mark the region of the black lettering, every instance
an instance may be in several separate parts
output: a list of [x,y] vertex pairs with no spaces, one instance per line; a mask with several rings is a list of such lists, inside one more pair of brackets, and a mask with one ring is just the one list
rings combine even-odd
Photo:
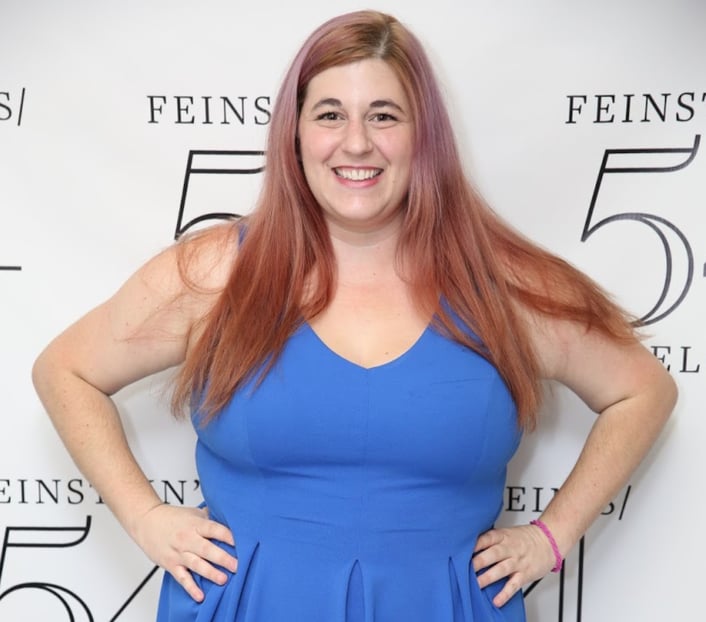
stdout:
[[229,124],[228,115],[228,110],[229,108],[239,121],[241,125],[245,124],[245,111],[244,109],[246,97],[242,96],[238,98],[240,102],[240,110],[236,109],[229,98],[221,95],[221,99],[223,104],[223,115],[221,124]]
[[25,492],[25,485],[27,481],[28,480],[20,479],[18,481],[20,485],[20,504],[27,504]]
[[21,124],[25,97],[26,89],[23,87],[21,90],[20,101],[17,123],[18,128]]
[[[602,112],[610,113],[610,106],[615,103],[615,95],[596,95],[596,118],[595,123],[612,123],[614,120],[614,114],[611,112],[609,118],[602,118]],[[607,99],[610,103],[603,105],[603,99]]]
[[6,479],[2,479],[0,482],[0,504],[7,504],[11,503],[11,498],[8,491],[8,488],[10,484],[10,480]]
[[[256,114],[254,117],[255,125],[267,125],[270,121],[271,117],[271,113],[269,109],[270,101],[270,96],[261,96],[256,98],[254,104],[257,111],[264,113],[265,117],[264,120]],[[262,107],[261,102],[266,102],[267,107]]]
[[[521,498],[525,493],[525,487],[515,486],[507,486],[508,496],[508,502],[507,506],[506,511],[520,511],[520,512],[525,510],[525,504],[523,503],[521,507],[515,507],[515,502],[520,502]],[[521,492],[515,495],[515,491],[519,491]]]
[[[652,351],[655,356],[660,362],[664,364],[667,371],[670,371],[671,367],[670,364],[666,363],[665,357],[671,353],[671,346],[651,346]],[[665,350],[666,354],[660,355],[659,350]]]
[[688,110],[687,116],[683,119],[680,113],[677,113],[676,118],[677,122],[687,122],[692,120],[694,116],[695,112],[693,107],[685,102],[684,99],[688,97],[691,103],[694,103],[695,93],[693,92],[685,92],[680,94],[677,100],[677,105],[681,108]]
[[37,487],[37,504],[44,504],[43,498],[42,491],[45,491],[55,504],[59,504],[59,493],[58,488],[60,479],[53,479],[53,491],[47,485],[44,481],[40,479],[36,479]]
[[656,101],[650,94],[643,94],[645,104],[644,107],[644,116],[641,122],[651,122],[648,113],[650,105],[664,123],[666,119],[667,107],[667,102],[670,95],[669,93],[662,93],[663,101],[663,108],[660,109]]
[[632,123],[633,121],[630,116],[631,108],[631,101],[635,94],[624,94],[625,100],[625,115],[623,119],[623,123]]
[[210,104],[211,96],[201,96],[204,101],[204,119],[203,124],[212,124],[212,121],[210,119]]
[[626,487],[625,494],[623,498],[621,509],[617,520],[622,520],[624,515],[628,499],[630,495],[632,487],[632,483]]
[[163,488],[163,499],[165,503],[170,503],[169,498],[168,500],[170,490],[176,498],[179,504],[183,505],[185,496],[184,493],[184,486],[187,480],[178,480],[180,487],[179,493],[171,484],[168,480],[162,480]]
[[[195,121],[193,114],[191,114],[189,109],[191,105],[193,105],[193,96],[175,96],[177,107],[177,117],[176,124],[193,124]],[[187,120],[183,120],[183,112],[191,117]],[[182,100],[186,100],[188,103],[185,105],[182,104]]]
[[67,485],[68,493],[72,493],[76,496],[73,496],[70,494],[67,495],[67,502],[73,505],[82,503],[84,500],[84,494],[82,490],[83,482],[81,479],[70,479]]
[[156,120],[155,115],[158,112],[161,117],[162,109],[163,111],[162,105],[155,105],[155,100],[158,99],[162,100],[162,104],[166,103],[166,96],[155,96],[147,95],[150,105],[150,119],[148,123],[154,124],[160,122]]
[[688,366],[688,356],[691,346],[682,346],[682,366],[679,371],[682,373],[698,373],[700,370],[700,364],[697,364],[695,368],[689,369]]
[[[97,497],[96,504],[102,505],[104,503],[101,496],[96,492]],[[89,487],[92,488],[94,487],[89,483]]]
[[[569,124],[575,124],[576,122],[574,119],[574,113],[581,114],[582,108],[582,104],[585,104],[587,101],[587,95],[568,95],[567,97],[569,100],[569,113],[568,120],[564,123]],[[582,103],[579,103],[576,107],[574,104],[574,99],[582,100]]]
[[[6,121],[12,118],[12,109],[7,105],[0,102],[0,121]],[[9,92],[0,92],[0,96],[4,96],[9,105],[10,100],[10,96]],[[6,111],[6,116],[2,116],[2,110]]]
[[615,504],[612,502],[610,502],[608,507],[601,512],[601,515],[605,515],[603,516],[609,515],[613,513],[615,509]]

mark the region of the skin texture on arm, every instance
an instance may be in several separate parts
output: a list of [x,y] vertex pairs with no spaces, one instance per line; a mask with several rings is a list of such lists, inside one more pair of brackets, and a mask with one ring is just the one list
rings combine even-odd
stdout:
[[208,234],[212,239],[199,240],[198,255],[189,264],[189,277],[202,286],[197,290],[186,286],[180,274],[177,248],[173,247],[161,253],[144,265],[108,300],[85,315],[51,342],[38,358],[33,369],[33,380],[38,394],[61,438],[78,467],[96,489],[124,528],[151,559],[173,574],[195,600],[204,597],[189,574],[188,568],[222,584],[227,576],[210,564],[215,563],[235,571],[236,560],[211,542],[210,538],[233,544],[232,534],[225,527],[209,520],[205,511],[163,505],[130,451],[117,408],[110,396],[132,382],[181,363],[196,334],[194,329],[215,300],[218,289],[223,286],[235,249],[231,232],[223,226]]
[[[539,355],[544,378],[561,382],[577,394],[598,416],[573,469],[541,516],[556,540],[560,553],[564,557],[627,481],[656,440],[673,409],[677,395],[675,383],[663,366],[645,347],[638,343],[626,344],[615,342],[594,330],[590,331],[571,322],[535,318],[533,325],[534,346]],[[556,563],[550,542],[537,526],[527,526],[491,530],[479,538],[474,563],[475,570],[488,569],[478,578],[482,587],[504,577],[510,578],[494,602],[500,607],[525,584],[544,576]]]

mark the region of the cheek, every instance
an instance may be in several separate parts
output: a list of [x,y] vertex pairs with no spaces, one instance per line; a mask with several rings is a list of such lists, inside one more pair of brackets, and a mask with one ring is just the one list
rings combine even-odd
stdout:
[[323,132],[317,132],[316,129],[309,128],[300,132],[299,137],[300,153],[303,160],[307,160],[311,163],[319,163],[327,159],[335,148],[335,142],[334,137]]
[[401,168],[409,168],[412,162],[414,149],[414,145],[408,137],[392,136],[387,140],[378,143],[378,148],[387,160],[395,164]]
[[398,153],[395,160],[396,178],[398,183],[406,187],[409,184],[411,177],[413,159],[410,153],[406,151]]
[[307,181],[310,181],[311,176],[315,174],[317,161],[315,156],[312,152],[308,145],[300,145],[299,153],[301,165]]

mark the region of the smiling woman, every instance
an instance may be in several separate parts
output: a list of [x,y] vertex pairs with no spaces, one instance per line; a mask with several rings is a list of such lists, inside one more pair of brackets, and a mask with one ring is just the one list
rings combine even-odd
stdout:
[[330,233],[335,237],[357,238],[358,243],[369,243],[399,229],[403,214],[403,200],[407,193],[414,147],[408,100],[400,81],[389,65],[381,59],[369,59],[328,69],[315,76],[308,85],[301,110],[298,130],[301,160],[306,180],[326,219]]
[[[509,228],[481,201],[465,177],[446,110],[428,60],[418,40],[392,16],[364,10],[323,23],[305,42],[287,73],[273,109],[263,190],[252,216],[188,236],[144,265],[113,297],[55,338],[33,367],[36,388],[72,456],[135,541],[166,571],[159,603],[159,622],[398,622],[524,622],[521,586],[561,567],[562,559],[618,490],[651,446],[673,407],[675,387],[659,362],[640,344],[624,313],[586,276]],[[196,457],[206,508],[184,508],[163,504],[131,455],[111,394],[133,381],[172,366],[180,366],[174,394],[175,410],[188,404],[198,437]],[[537,523],[505,529],[493,528],[502,501],[507,463],[536,417],[544,378],[563,382],[600,415],[574,468]]]

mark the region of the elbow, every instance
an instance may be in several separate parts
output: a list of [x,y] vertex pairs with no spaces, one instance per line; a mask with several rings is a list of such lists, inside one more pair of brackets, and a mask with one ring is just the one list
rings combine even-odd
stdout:
[[679,392],[677,384],[673,377],[667,373],[666,378],[665,385],[663,389],[663,393],[666,405],[665,420],[670,417],[673,413],[678,400]]
[[31,371],[31,379],[36,392],[42,402],[44,402],[47,395],[51,389],[52,385],[59,376],[59,365],[51,344],[41,352],[33,363]]
[[31,379],[36,392],[39,396],[41,398],[48,379],[52,376],[49,371],[49,356],[46,349],[37,357],[32,366],[31,373]]
[[656,425],[660,428],[664,427],[667,422],[674,412],[678,399],[678,386],[671,374],[662,368],[660,375],[656,379],[653,378],[648,391],[650,403],[649,410]]

